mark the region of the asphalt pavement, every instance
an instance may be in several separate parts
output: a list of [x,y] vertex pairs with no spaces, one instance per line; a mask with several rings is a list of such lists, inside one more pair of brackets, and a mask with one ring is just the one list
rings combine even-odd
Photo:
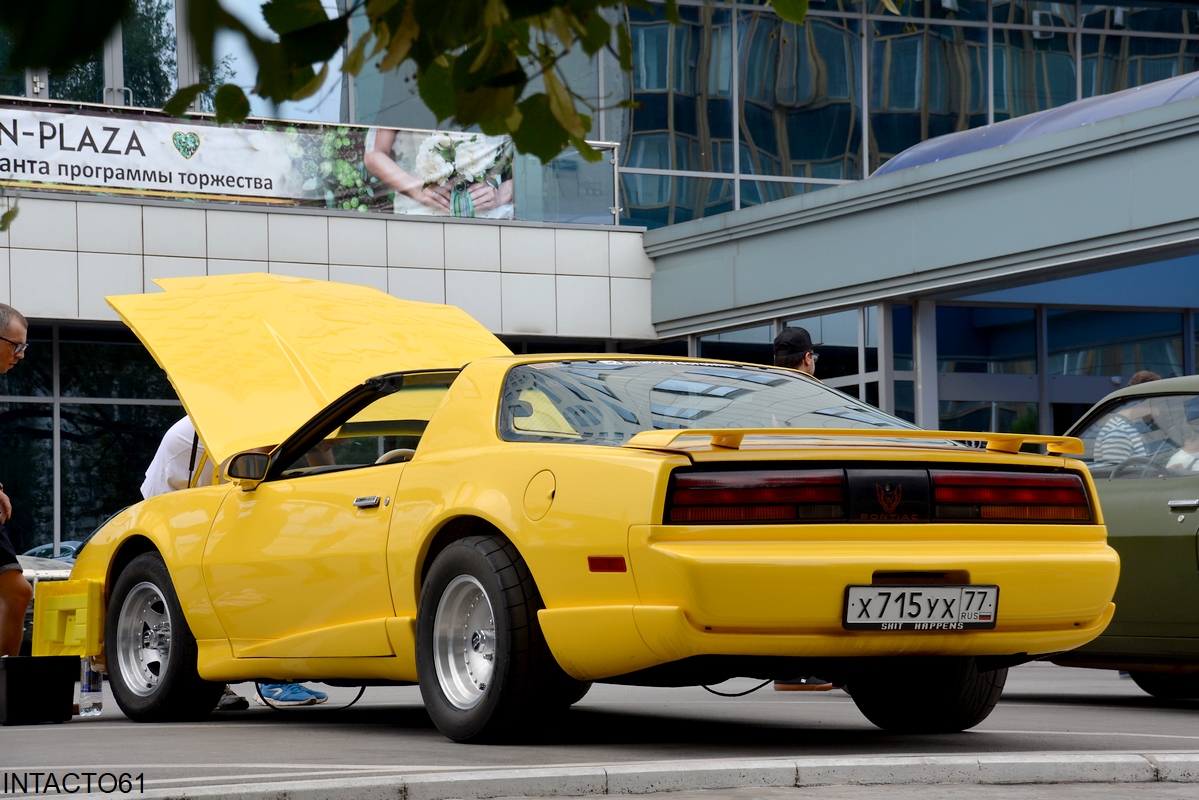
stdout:
[[[699,688],[673,689],[597,686],[568,715],[566,727],[538,742],[482,746],[450,743],[431,726],[415,687],[368,688],[356,706],[344,708],[358,690],[333,688],[324,706],[277,711],[257,706],[198,723],[143,725],[126,720],[108,696],[102,716],[68,723],[0,729],[0,763],[7,774],[54,776],[58,782],[68,773],[139,777],[135,794],[142,796],[309,800],[340,798],[546,797],[567,795],[664,793],[662,798],[757,797],[874,798],[886,787],[887,799],[953,796],[957,800],[1037,796],[1041,783],[1068,793],[1076,783],[1086,797],[1199,797],[1199,702],[1166,702],[1153,699],[1113,672],[1069,669],[1038,664],[1013,669],[1002,701],[990,718],[972,731],[952,735],[898,736],[880,731],[864,719],[844,692],[775,692],[769,687],[743,698],[719,698]],[[718,688],[729,691],[753,687],[753,681],[735,681]],[[923,785],[944,794],[916,793]]]

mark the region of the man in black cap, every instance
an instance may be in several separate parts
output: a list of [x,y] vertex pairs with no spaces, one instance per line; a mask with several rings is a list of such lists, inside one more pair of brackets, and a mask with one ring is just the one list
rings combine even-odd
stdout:
[[778,366],[796,369],[813,376],[818,355],[814,350],[819,344],[814,344],[808,331],[804,327],[792,326],[784,329],[774,340],[774,364]]
[[[813,350],[819,344],[814,344],[808,331],[804,327],[792,326],[784,329],[774,340],[774,362],[776,366],[791,368],[813,375],[818,354]],[[779,691],[826,691],[835,688],[831,682],[815,676],[805,676],[775,681],[774,688]]]

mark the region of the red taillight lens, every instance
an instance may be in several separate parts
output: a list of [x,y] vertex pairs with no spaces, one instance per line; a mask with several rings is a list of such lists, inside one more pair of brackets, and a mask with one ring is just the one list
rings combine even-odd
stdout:
[[934,493],[934,517],[940,519],[973,519],[1020,522],[1039,521],[1062,522],[1089,522],[1092,518],[1088,497],[1081,477],[1071,474],[1014,473],[931,470]]
[[756,470],[752,471],[687,473],[677,474],[668,505],[667,521],[674,523],[736,523],[837,520],[845,519],[844,502],[844,476],[841,470]]

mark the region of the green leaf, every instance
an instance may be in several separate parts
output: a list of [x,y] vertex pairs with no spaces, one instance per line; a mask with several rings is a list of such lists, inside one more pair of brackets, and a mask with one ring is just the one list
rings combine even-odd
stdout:
[[536,93],[517,104],[521,114],[520,127],[511,132],[515,146],[520,152],[533,154],[545,164],[561,153],[569,141],[569,136],[566,131],[555,118],[549,107],[549,101],[545,94]]
[[343,73],[354,75],[358,75],[365,61],[365,50],[367,45],[371,38],[372,34],[369,30],[361,36],[355,45],[349,52],[343,62],[342,69]]
[[8,231],[12,223],[17,217],[19,213],[19,208],[17,198],[12,198],[10,208],[2,215],[0,215],[0,232]]
[[545,84],[549,107],[554,117],[562,127],[566,131],[572,136],[581,138],[585,136],[586,130],[574,105],[572,98],[564,85],[557,77],[552,70],[547,70],[542,76]]
[[281,36],[327,22],[329,17],[319,0],[271,0],[262,5],[262,15],[270,27]]
[[407,58],[415,41],[420,33],[420,28],[416,21],[410,4],[406,3],[403,8],[401,17],[395,26],[387,26],[394,31],[387,46],[387,53],[378,67],[381,73],[385,73],[391,71]]
[[602,160],[605,152],[591,147],[584,139],[571,137],[570,142],[575,148],[580,156],[586,161],[590,163],[596,163]]
[[250,104],[243,91],[237,86],[230,84],[224,84],[217,89],[214,99],[214,105],[217,123],[238,122],[244,121],[250,112]]
[[512,20],[520,20],[540,16],[550,11],[554,6],[554,0],[508,0],[507,5]]
[[208,83],[200,83],[187,87],[181,88],[163,105],[163,111],[171,116],[180,117],[185,116],[193,102],[205,91],[210,88]]
[[418,74],[418,87],[420,96],[428,108],[432,111],[439,121],[447,119],[453,116],[455,111],[453,69],[432,63]]
[[281,36],[280,43],[287,61],[294,66],[307,65],[330,60],[344,44],[348,33],[347,18],[339,17],[331,20],[326,19],[321,23],[299,29]]
[[809,0],[770,0],[771,4],[780,18],[786,21],[798,24],[803,23],[809,8]]
[[321,70],[315,74],[309,82],[292,93],[291,99],[296,100],[301,100],[306,99],[316,94],[323,86],[328,74],[328,63],[322,65]]
[[675,25],[681,24],[681,19],[678,7],[677,0],[666,0],[664,14],[666,20]]
[[585,52],[592,56],[611,42],[611,26],[597,10],[591,10],[582,13],[579,17],[584,26],[584,32],[580,38]]

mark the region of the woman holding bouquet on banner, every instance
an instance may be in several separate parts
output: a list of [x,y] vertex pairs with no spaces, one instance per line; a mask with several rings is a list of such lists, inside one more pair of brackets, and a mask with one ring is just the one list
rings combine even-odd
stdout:
[[476,133],[416,132],[379,128],[368,133],[365,145],[364,165],[368,171],[394,190],[394,211],[398,214],[440,214],[453,216],[510,219],[514,217],[512,166],[514,149],[510,138],[488,136]]

